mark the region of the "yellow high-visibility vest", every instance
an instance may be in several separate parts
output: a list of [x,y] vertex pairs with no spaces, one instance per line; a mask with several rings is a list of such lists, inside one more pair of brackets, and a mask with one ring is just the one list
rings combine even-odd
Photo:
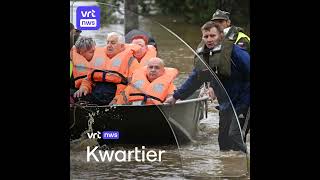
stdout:
[[239,32],[238,35],[237,40],[236,38],[235,44],[237,44],[240,39],[243,38],[247,38],[249,41],[250,43],[250,38],[245,34],[241,32]]
[[73,65],[71,61],[70,62],[70,78],[72,75]]

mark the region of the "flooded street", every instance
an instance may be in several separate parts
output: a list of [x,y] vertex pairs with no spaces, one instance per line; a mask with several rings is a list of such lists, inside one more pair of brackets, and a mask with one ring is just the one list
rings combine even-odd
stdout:
[[[83,179],[184,179],[250,179],[248,173],[249,171],[250,137],[247,138],[248,155],[240,152],[220,152],[218,142],[218,122],[219,124],[218,110],[214,108],[217,102],[209,103],[209,108],[208,117],[201,120],[199,126],[199,132],[195,142],[180,146],[168,146],[152,147],[146,146],[146,149],[159,150],[166,150],[161,162],[138,162],[134,161],[128,162],[118,162],[114,160],[110,162],[97,162],[93,161],[87,162],[87,154],[86,147],[96,145],[95,140],[85,140],[78,142],[71,143],[70,154],[71,168],[70,179],[78,180]],[[139,16],[139,29],[150,32],[155,39],[158,47],[158,56],[163,59],[167,67],[173,67],[179,69],[179,75],[175,81],[175,85],[178,87],[186,80],[193,67],[193,60],[194,54],[187,46],[173,35],[158,24],[159,22],[174,32],[194,49],[200,41],[200,27],[184,23],[183,20],[161,16],[149,18]],[[99,47],[105,46],[105,39],[108,32],[115,31],[124,34],[124,24],[112,24],[101,27],[98,31],[83,31],[81,35],[87,35],[93,37]],[[73,4],[71,20],[75,25],[75,11],[77,6],[90,5],[97,4],[94,2],[77,2]],[[117,147],[117,149],[133,149],[129,147]],[[110,150],[109,147],[102,147],[103,149]],[[123,18],[120,13],[119,18]]]

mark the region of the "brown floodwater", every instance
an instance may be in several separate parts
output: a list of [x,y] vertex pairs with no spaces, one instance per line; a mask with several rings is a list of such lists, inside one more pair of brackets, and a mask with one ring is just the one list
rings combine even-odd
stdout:
[[[171,179],[250,179],[249,172],[250,137],[248,137],[247,147],[249,151],[249,155],[239,152],[232,151],[228,152],[220,152],[218,144],[218,123],[219,121],[218,112],[214,107],[216,102],[209,105],[209,110],[208,117],[201,120],[199,126],[199,132],[196,139],[198,141],[186,145],[176,146],[158,146],[152,147],[152,150],[166,150],[161,162],[118,162],[114,160],[110,162],[102,162],[86,161],[86,147],[97,144],[92,140],[84,140],[71,143],[70,154],[71,168],[70,179]],[[162,16],[146,17],[139,16],[139,28],[152,34],[157,43],[159,55],[164,61],[167,66],[179,69],[179,75],[174,83],[178,88],[184,81],[192,70],[194,53],[189,48],[189,47],[157,23],[157,21],[175,33],[188,44],[191,48],[195,49],[200,40],[200,27],[188,24],[179,18]],[[98,46],[104,46],[106,34],[114,30],[124,35],[124,24],[110,24],[101,27],[98,31],[83,31],[82,35],[92,36],[95,40]],[[84,5],[93,5],[97,3],[93,2],[75,2],[71,11],[71,22],[75,22],[75,10],[77,6]],[[117,17],[121,20],[124,16],[118,13]],[[126,149],[129,147],[118,147],[122,149]]]

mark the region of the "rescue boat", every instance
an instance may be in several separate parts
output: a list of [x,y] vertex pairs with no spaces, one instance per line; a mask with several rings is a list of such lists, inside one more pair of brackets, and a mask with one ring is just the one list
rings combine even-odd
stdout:
[[198,131],[198,126],[199,122],[205,115],[206,108],[208,97],[198,97],[196,93],[187,100],[179,101],[174,105],[165,104],[157,105],[123,105],[99,106],[85,103],[85,102],[74,104],[70,109],[70,141],[75,140],[80,138],[88,133],[102,132],[107,131],[118,131],[120,136],[116,139],[98,139],[99,144],[129,144],[158,145],[183,144],[191,142],[195,142]]

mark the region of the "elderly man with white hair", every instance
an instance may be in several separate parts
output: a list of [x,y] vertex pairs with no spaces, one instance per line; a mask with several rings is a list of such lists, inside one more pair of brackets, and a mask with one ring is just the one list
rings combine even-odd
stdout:
[[126,86],[131,79],[132,74],[134,70],[140,66],[137,60],[133,56],[134,50],[131,46],[125,47],[125,41],[124,36],[119,34],[120,33],[112,32],[107,35],[105,47],[97,47],[93,57],[95,63],[95,67],[99,67],[92,70],[87,76],[87,78],[83,80],[79,89],[74,95],[75,99],[81,97],[84,95],[83,99],[92,103],[100,105],[105,105],[110,103],[115,96],[120,94],[121,90],[122,92]]

